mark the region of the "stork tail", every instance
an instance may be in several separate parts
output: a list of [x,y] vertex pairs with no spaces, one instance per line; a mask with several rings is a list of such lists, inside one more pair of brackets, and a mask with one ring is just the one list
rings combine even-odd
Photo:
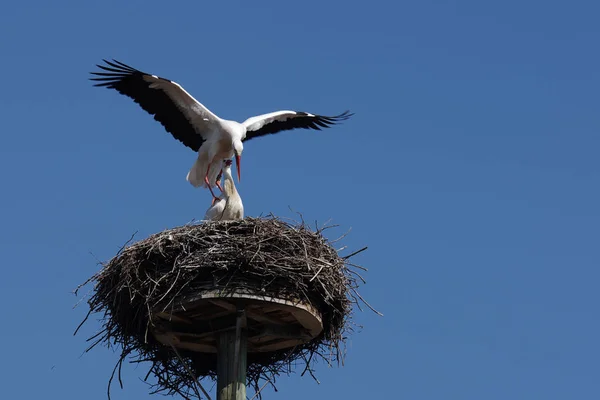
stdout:
[[190,170],[187,175],[186,180],[196,188],[202,186],[204,183],[204,179],[206,171],[206,167],[205,163],[201,161],[199,156]]

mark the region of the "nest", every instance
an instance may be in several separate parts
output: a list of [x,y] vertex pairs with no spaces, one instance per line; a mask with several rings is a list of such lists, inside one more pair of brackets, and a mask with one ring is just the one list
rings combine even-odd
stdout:
[[152,376],[157,380],[151,384],[151,393],[179,394],[185,398],[199,398],[198,383],[203,379],[216,380],[217,367],[216,354],[177,350],[158,341],[150,332],[156,321],[156,314],[203,292],[216,289],[226,291],[253,290],[277,298],[300,298],[321,313],[323,328],[319,335],[311,340],[291,348],[259,353],[249,353],[247,360],[247,384],[260,395],[260,383],[265,380],[273,385],[276,375],[292,373],[292,366],[301,365],[303,375],[307,372],[314,377],[313,366],[319,359],[330,365],[344,361],[346,334],[356,326],[351,321],[353,305],[360,302],[367,305],[357,292],[358,284],[364,281],[356,269],[363,269],[347,260],[364,248],[343,258],[331,245],[339,239],[330,242],[321,234],[327,227],[313,231],[303,222],[286,222],[272,216],[265,218],[249,218],[239,221],[192,224],[163,231],[131,245],[126,244],[101,270],[81,286],[93,281],[94,287],[88,300],[89,312],[80,326],[93,314],[100,314],[101,330],[89,339],[90,345],[87,351],[99,344],[117,348],[121,355],[108,381],[108,396],[113,378],[117,376],[121,385],[121,367],[126,358],[135,363],[148,362],[150,366],[144,380]]

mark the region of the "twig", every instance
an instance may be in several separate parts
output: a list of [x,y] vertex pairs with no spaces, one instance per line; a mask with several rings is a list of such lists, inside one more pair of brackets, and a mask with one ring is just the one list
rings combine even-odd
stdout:
[[355,295],[359,297],[362,302],[366,305],[374,312],[380,316],[382,316],[383,318],[384,315],[375,309],[355,290],[357,289],[352,288],[351,290],[353,291]]
[[342,257],[345,261],[346,260],[368,249],[367,245],[359,250],[354,252],[349,255]]
[[188,373],[192,379],[194,383],[193,387],[195,391],[197,396],[199,399],[201,398],[199,393],[197,390],[196,385],[197,385],[206,397],[209,400],[211,400],[211,398],[193,373],[190,369],[187,364],[180,355],[177,349],[171,344],[170,345],[171,347],[175,353],[177,357]]
[[320,273],[326,265],[324,264],[322,264],[322,265],[317,272],[309,281],[310,282],[312,282]]
[[[267,378],[267,380],[262,386],[254,395],[250,400],[252,400],[257,397],[267,384],[271,382],[271,378]],[[282,362],[283,363],[285,363],[294,352],[297,347],[297,345],[295,345]]]

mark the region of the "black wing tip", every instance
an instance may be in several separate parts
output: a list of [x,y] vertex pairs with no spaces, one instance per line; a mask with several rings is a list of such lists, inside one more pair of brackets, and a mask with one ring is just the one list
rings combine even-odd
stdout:
[[317,121],[321,122],[326,127],[328,127],[332,125],[335,125],[344,121],[347,120],[355,114],[349,110],[347,110],[342,113],[334,116],[326,116],[320,115],[316,116]]
[[340,114],[334,116],[330,116],[314,114],[309,113],[302,111],[294,111],[297,115],[305,117],[310,115],[317,118],[331,120],[345,120],[356,114],[354,112],[350,112],[350,110],[346,110]]
[[115,59],[112,59],[112,61],[109,61],[105,59],[103,59],[104,63],[109,65],[115,68],[120,69],[128,70],[132,72],[137,70],[134,68],[122,62]]
[[95,64],[102,72],[90,72],[90,74],[96,77],[88,78],[93,81],[104,81],[101,83],[95,84],[94,86],[113,88],[121,81],[126,78],[135,74],[144,74],[144,73],[126,64],[115,59],[109,61],[106,59],[101,59],[106,64]]
[[321,115],[308,113],[303,111],[295,111],[296,115],[302,117],[302,119],[307,118],[311,121],[308,125],[303,126],[303,128],[308,129],[320,130],[323,128],[328,128],[334,125],[336,125],[348,119],[355,114],[348,109],[340,114],[332,116]]
[[350,112],[350,110],[347,110],[342,113],[336,116],[335,116],[331,118],[337,119],[346,120],[356,114],[354,112]]
[[[138,70],[126,64],[112,58],[112,62],[105,59],[101,59],[106,63],[102,65],[97,63],[95,66],[104,71],[107,71],[112,74],[116,74],[127,75],[135,73],[141,73]],[[103,73],[94,72],[90,72],[91,74],[98,75]],[[106,75],[110,75],[105,73],[104,73]]]

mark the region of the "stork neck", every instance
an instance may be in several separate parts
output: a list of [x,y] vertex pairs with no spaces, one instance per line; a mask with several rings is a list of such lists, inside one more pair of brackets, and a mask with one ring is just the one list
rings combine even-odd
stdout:
[[236,191],[233,178],[231,174],[231,167],[225,167],[223,171],[224,181],[224,190],[225,194],[229,197],[230,196]]
[[226,166],[223,170],[224,179],[234,180],[231,174],[231,168],[229,165],[227,168]]

